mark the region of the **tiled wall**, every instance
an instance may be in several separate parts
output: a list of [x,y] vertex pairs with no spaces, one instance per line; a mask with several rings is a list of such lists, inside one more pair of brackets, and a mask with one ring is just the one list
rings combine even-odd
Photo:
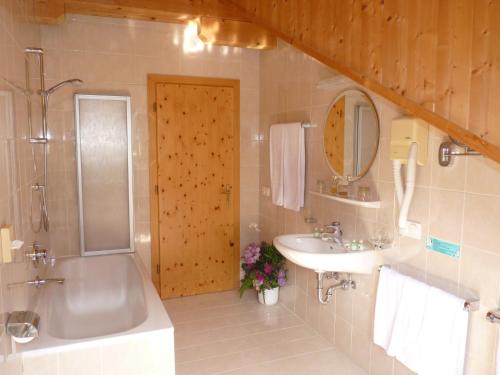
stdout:
[[[259,129],[259,53],[255,51],[224,47],[216,47],[193,53],[184,52],[184,34],[186,27],[181,25],[84,16],[67,15],[66,20],[61,26],[41,26],[42,46],[46,51],[47,85],[69,78],[80,78],[85,82],[79,91],[97,93],[128,93],[132,96],[135,224],[136,247],[149,271],[150,257],[150,227],[149,216],[147,74],[152,73],[175,75],[218,77],[241,79],[241,242],[246,243],[258,237],[257,233],[248,228],[249,223],[258,222],[258,142],[254,141]],[[72,89],[66,88],[54,94],[50,101],[50,126],[52,136],[49,161],[50,179],[49,209],[53,228],[50,233],[50,247],[59,255],[79,255],[75,158],[75,142]]]
[[[500,231],[500,165],[480,157],[456,157],[451,167],[441,168],[437,162],[438,145],[445,135],[432,128],[430,134],[429,160],[426,166],[418,168],[417,184],[409,218],[423,224],[423,237],[430,235],[461,244],[461,257],[456,259],[427,251],[423,242],[394,236],[397,257],[386,261],[398,265],[402,271],[429,279],[433,276],[446,280],[440,285],[458,293],[460,285],[475,292],[481,299],[480,311],[471,313],[466,375],[494,374],[494,352],[496,348],[497,328],[484,320],[486,310],[500,306]],[[265,138],[261,145],[260,178],[261,186],[269,186],[268,134],[270,125],[275,122],[309,120],[320,127],[306,130],[306,190],[317,190],[317,179],[329,179],[331,175],[322,154],[322,131],[329,105],[341,90],[354,85],[342,78],[331,90],[320,90],[315,86],[320,79],[331,77],[334,73],[311,58],[283,43],[278,49],[261,53],[261,132]],[[289,263],[290,285],[282,290],[281,301],[352,357],[354,361],[371,373],[383,375],[411,373],[406,368],[386,355],[380,348],[372,344],[372,331],[374,302],[378,274],[354,277],[359,286],[355,291],[337,292],[335,300],[324,307],[317,303],[315,273]],[[306,194],[305,208],[298,213],[273,206],[269,197],[260,196],[260,225],[263,230],[262,239],[271,240],[276,234],[310,232],[313,226],[304,224],[304,216],[314,216],[321,225],[336,220],[341,221],[346,238],[369,238],[379,227],[393,232],[396,215],[395,199],[391,165],[388,155],[391,119],[400,115],[400,110],[383,99],[368,92],[374,101],[380,117],[381,133],[379,153],[369,173],[357,184],[368,185],[382,200],[382,208],[374,210],[352,207]]]
[[[32,170],[31,148],[26,143],[27,128],[25,100],[23,96],[8,86],[2,78],[5,78],[23,87],[25,80],[24,47],[40,44],[39,27],[28,23],[26,10],[28,5],[25,1],[0,0],[0,225],[10,224],[14,225],[15,236],[29,243],[35,240],[46,242],[47,238],[43,233],[34,234],[29,223],[29,201],[30,187],[37,179]],[[33,270],[22,261],[22,254],[16,254],[15,263],[5,264],[0,263],[0,325],[4,325],[5,311],[26,309],[35,301],[36,293],[32,290],[7,290],[6,283],[32,278]],[[0,373],[17,374],[20,370],[19,359],[9,355],[8,361],[3,361],[10,352],[10,341],[3,329],[0,338]],[[33,103],[34,119],[39,119],[39,103]],[[33,85],[37,82],[36,68],[32,73]],[[35,148],[35,157],[40,158],[40,148]]]
[[[59,26],[37,26],[27,22],[26,10],[29,4],[12,0],[0,0],[0,76],[24,86],[24,47],[35,46],[45,48],[46,82],[47,88],[63,79],[78,77],[85,81],[82,91],[89,92],[131,94],[133,109],[133,143],[135,182],[136,248],[147,266],[150,262],[148,175],[148,146],[146,98],[146,74],[151,73],[234,78],[241,80],[241,242],[246,243],[258,238],[258,233],[248,228],[249,223],[258,222],[258,159],[259,145],[256,139],[259,128],[259,53],[255,51],[218,47],[192,54],[182,52],[184,26],[89,17],[68,17],[65,23]],[[73,89],[65,88],[52,95],[49,104],[49,213],[52,225],[49,235],[43,233],[35,234],[31,231],[29,221],[29,198],[30,186],[36,179],[32,173],[31,150],[27,142],[27,125],[25,99],[0,81],[0,90],[6,90],[13,98],[14,126],[5,122],[6,100],[1,99],[0,106],[0,225],[14,223],[17,237],[29,243],[36,239],[53,250],[56,256],[78,255],[78,245],[73,110]],[[35,269],[29,264],[18,258],[15,264],[0,265],[0,312],[32,308],[36,301],[36,291],[30,288],[6,289],[7,282],[26,280],[34,277]],[[4,369],[13,374],[22,368],[18,357],[9,356],[9,363],[0,362],[0,373]],[[10,342],[4,335],[0,344],[2,358],[9,353]],[[34,101],[34,123],[39,126],[40,105]],[[37,65],[33,64],[33,87],[38,87]],[[41,156],[39,147],[36,152],[38,161]]]

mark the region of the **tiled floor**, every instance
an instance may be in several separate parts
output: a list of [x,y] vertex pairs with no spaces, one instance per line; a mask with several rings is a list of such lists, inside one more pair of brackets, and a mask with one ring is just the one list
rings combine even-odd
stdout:
[[364,371],[351,362],[349,358],[338,350],[294,314],[281,305],[267,307],[257,303],[255,294],[247,293],[241,300],[235,291],[218,293],[168,300],[164,304],[173,322],[175,329],[176,375],[200,375],[223,374],[231,375],[262,374],[279,375],[283,374],[304,375],[318,374],[341,375],[366,375]]

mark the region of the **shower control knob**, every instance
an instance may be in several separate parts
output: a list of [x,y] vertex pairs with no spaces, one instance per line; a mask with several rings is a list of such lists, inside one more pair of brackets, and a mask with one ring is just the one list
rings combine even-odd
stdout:
[[[34,242],[32,248],[32,252],[30,253],[26,253],[26,257],[30,259],[36,269],[37,267],[41,260],[44,264],[50,263],[52,266],[52,258],[54,257],[49,257],[47,249],[40,249],[38,242]],[[54,264],[55,262],[55,257],[54,259]]]

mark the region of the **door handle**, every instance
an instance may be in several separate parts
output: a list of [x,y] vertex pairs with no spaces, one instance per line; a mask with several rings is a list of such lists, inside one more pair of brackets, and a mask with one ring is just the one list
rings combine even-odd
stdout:
[[231,195],[232,189],[230,185],[223,185],[220,190],[221,195],[222,194],[226,194],[226,199],[228,209],[229,208],[231,204]]

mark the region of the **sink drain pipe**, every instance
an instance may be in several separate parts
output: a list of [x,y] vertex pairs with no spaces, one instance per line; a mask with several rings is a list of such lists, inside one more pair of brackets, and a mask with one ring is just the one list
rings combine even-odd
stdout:
[[[329,303],[336,290],[341,289],[343,290],[356,289],[356,282],[351,278],[351,274],[347,274],[348,278],[342,280],[338,283],[331,286],[327,289],[325,297],[323,294],[323,279],[325,276],[325,272],[317,272],[317,294],[319,303],[324,305]],[[328,272],[327,278],[336,278],[336,276],[332,276],[332,274]]]

